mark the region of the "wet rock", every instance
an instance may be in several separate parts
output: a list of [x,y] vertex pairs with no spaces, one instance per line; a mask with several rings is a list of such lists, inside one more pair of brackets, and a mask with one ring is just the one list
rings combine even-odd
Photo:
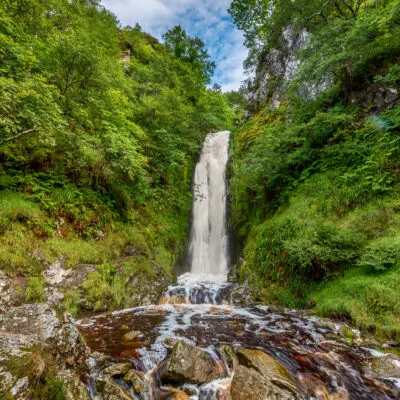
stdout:
[[372,349],[375,349],[379,347],[380,346],[380,342],[374,339],[368,338],[363,340],[362,346]]
[[304,391],[307,395],[318,400],[330,400],[330,394],[328,389],[324,382],[321,381],[315,374],[311,373],[304,373],[299,375],[299,380],[300,384]]
[[129,391],[120,386],[109,378],[104,378],[96,380],[96,388],[99,393],[102,394],[105,400],[131,400],[134,398],[129,392]]
[[285,309],[283,307],[271,304],[271,305],[268,306],[268,311],[272,313],[279,313],[281,314],[285,312]]
[[104,376],[109,376],[114,377],[123,376],[128,373],[131,369],[132,365],[128,363],[117,363],[119,364],[114,364],[106,368],[102,372]]
[[191,399],[184,391],[176,389],[171,389],[172,391],[166,398],[166,400],[189,400]]
[[275,384],[261,374],[256,370],[239,365],[236,370],[232,381],[231,392],[232,400],[247,400],[251,399],[270,400],[293,400],[296,398],[291,392],[284,389]]
[[221,358],[225,364],[229,369],[234,370],[237,364],[237,360],[234,351],[232,347],[227,345],[223,345],[218,348]]
[[336,331],[337,329],[337,325],[332,321],[328,319],[326,319],[320,318],[315,321],[315,326],[318,328],[325,330]]
[[254,292],[253,290],[248,283],[243,283],[245,284],[236,285],[232,290],[231,295],[233,305],[249,306],[254,304]]
[[164,345],[168,348],[172,348],[178,341],[177,339],[171,338],[166,338],[164,341]]
[[265,378],[270,381],[295,393],[297,393],[297,387],[294,379],[292,375],[284,365],[277,360],[265,353],[259,350],[249,349],[239,349],[236,354],[239,365],[255,370]]
[[199,384],[203,384],[211,381],[219,377],[216,367],[211,357],[207,352],[203,351],[196,347],[189,345],[183,341],[178,341],[172,349],[169,357],[161,375],[161,380],[165,382],[187,383],[188,382]]
[[145,380],[144,374],[140,371],[130,370],[123,378],[125,382],[132,386],[133,390],[137,393],[141,393],[147,391],[147,386]]
[[373,377],[382,378],[400,378],[400,358],[392,354],[384,355],[380,357],[374,357],[365,365],[364,370],[367,374]]
[[143,336],[142,332],[134,330],[129,332],[128,331],[125,335],[124,333],[123,340],[125,342],[131,342],[135,341]]
[[330,332],[326,334],[325,333],[325,337],[327,340],[340,341],[342,339],[340,335],[335,333]]

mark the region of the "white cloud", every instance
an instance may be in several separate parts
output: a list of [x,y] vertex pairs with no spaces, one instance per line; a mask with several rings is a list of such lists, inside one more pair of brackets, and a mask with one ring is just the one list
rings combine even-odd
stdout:
[[233,24],[227,12],[230,0],[135,0],[103,0],[102,4],[114,13],[123,25],[129,25],[133,26],[138,22],[143,29],[160,39],[163,33],[174,26],[180,24],[191,35],[199,36],[206,44],[210,55],[218,63],[214,81],[222,85],[224,90],[234,90],[239,88],[241,82],[244,78],[243,69],[243,62],[247,55],[247,51],[243,45],[243,37]]

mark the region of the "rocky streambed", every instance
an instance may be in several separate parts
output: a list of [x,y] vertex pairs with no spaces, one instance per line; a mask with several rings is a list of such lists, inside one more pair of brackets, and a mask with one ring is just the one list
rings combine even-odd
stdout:
[[[141,307],[86,319],[78,322],[78,327],[93,353],[89,360],[91,368],[86,380],[91,398],[108,399],[238,399],[242,400],[257,399],[400,399],[400,360],[393,355],[387,355],[366,347],[358,331],[346,325],[317,318],[303,311],[285,310],[279,311],[267,306],[243,307],[229,305],[229,285],[216,285],[208,286],[194,284],[185,287],[179,286],[171,289],[163,299],[161,305]],[[196,300],[213,302],[218,304],[193,304]]]
[[306,311],[282,310],[266,306],[241,307],[230,303],[234,302],[236,288],[227,284],[204,285],[193,283],[170,288],[158,305],[139,307],[89,318],[75,322],[67,314],[59,315],[46,304],[22,305],[0,315],[0,399],[31,399],[39,387],[48,397],[35,398],[58,398],[48,388],[54,388],[55,382],[62,382],[64,399],[118,400],[123,399],[197,399],[201,400],[300,399],[336,400],[345,399],[400,399],[400,359],[394,355],[382,353],[370,347],[375,344],[363,339],[358,331],[345,324],[317,318]]

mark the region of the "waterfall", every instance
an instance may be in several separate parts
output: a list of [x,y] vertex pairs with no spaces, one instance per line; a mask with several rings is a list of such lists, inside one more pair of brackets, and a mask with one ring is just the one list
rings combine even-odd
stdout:
[[229,130],[216,133],[210,133],[205,140],[200,158],[195,169],[194,186],[193,219],[190,237],[189,254],[190,274],[196,281],[225,281],[228,270],[228,252],[227,211],[226,196],[227,196],[226,169],[230,134]]

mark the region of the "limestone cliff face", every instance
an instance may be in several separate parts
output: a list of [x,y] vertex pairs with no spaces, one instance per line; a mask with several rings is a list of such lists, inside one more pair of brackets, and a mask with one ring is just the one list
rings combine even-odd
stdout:
[[279,46],[270,50],[263,55],[259,64],[254,78],[251,83],[252,88],[250,90],[252,93],[250,99],[256,109],[267,102],[274,108],[278,108],[284,97],[285,89],[289,80],[293,78],[300,66],[300,62],[297,54],[298,50],[303,48],[307,45],[310,35],[304,28],[299,30],[294,28],[293,26],[289,26],[283,31],[279,41]]
[[[298,56],[298,52],[306,47],[311,37],[310,33],[303,28],[299,29],[289,25],[282,33],[277,47],[264,52],[258,65],[255,75],[250,81],[249,88],[249,99],[255,112],[267,103],[273,109],[278,108],[284,100],[289,81],[294,77],[301,67],[301,62]],[[380,111],[397,107],[400,103],[400,92],[397,83],[372,83],[364,82],[346,86],[345,100],[347,104],[359,105],[364,108],[370,107],[372,111]],[[304,99],[314,99],[320,93],[331,85],[332,79],[328,75],[322,82],[312,84],[308,83],[300,86],[298,94]]]

